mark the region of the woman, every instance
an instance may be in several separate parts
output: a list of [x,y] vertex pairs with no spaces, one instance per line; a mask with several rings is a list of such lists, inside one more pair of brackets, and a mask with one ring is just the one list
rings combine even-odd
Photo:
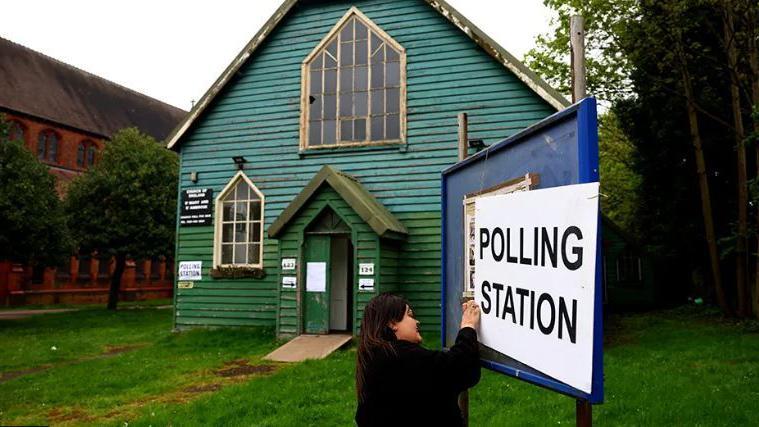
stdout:
[[472,301],[464,304],[461,326],[455,345],[445,352],[427,350],[419,345],[422,339],[418,329],[419,323],[405,299],[392,294],[384,293],[373,298],[365,307],[358,350],[356,380],[358,404],[355,420],[359,426],[399,426],[406,425],[461,426],[463,421],[457,402],[458,394],[475,385],[480,379],[479,355],[476,331],[480,317],[479,307]]

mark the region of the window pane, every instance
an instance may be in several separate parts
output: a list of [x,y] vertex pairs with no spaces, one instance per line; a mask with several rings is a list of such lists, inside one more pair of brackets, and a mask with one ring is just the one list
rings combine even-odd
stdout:
[[235,242],[239,243],[246,242],[247,228],[248,223],[234,223],[234,236]]
[[88,149],[87,154],[87,160],[88,166],[92,166],[95,162],[95,158],[96,150],[94,146],[90,146]]
[[340,32],[340,36],[341,42],[343,42],[353,40],[353,24],[354,20],[350,19],[343,28]]
[[387,46],[386,49],[386,54],[387,56],[386,61],[388,62],[397,61],[401,60],[400,59],[399,51],[398,53],[396,50],[389,46]]
[[356,91],[363,91],[367,90],[368,82],[368,68],[364,66],[360,67],[356,67],[354,70],[354,87]]
[[337,89],[337,70],[325,70],[324,79],[324,93],[336,93]]
[[83,166],[84,164],[84,160],[85,148],[83,143],[80,143],[77,150],[77,165],[79,166]]
[[323,62],[322,55],[317,55],[312,61],[310,65],[311,69],[318,70],[322,68],[323,68]]
[[341,43],[340,48],[341,48],[340,55],[340,66],[348,66],[353,64],[353,42],[347,43]]
[[353,85],[353,74],[352,69],[341,69],[340,72],[340,89],[339,89],[341,93],[348,92],[352,91]]
[[250,224],[249,229],[248,243],[256,243],[261,241],[261,223],[259,222],[255,222]]
[[234,234],[234,224],[223,224],[222,227],[222,242],[225,243],[229,243],[233,242]]
[[261,203],[258,201],[253,201],[255,202],[250,202],[250,220],[253,221],[260,220],[261,218]]
[[248,200],[249,198],[249,187],[246,182],[242,179],[240,179],[237,184],[236,187],[236,200]]
[[247,203],[243,202],[237,202],[236,205],[235,220],[238,221],[247,221]]
[[328,54],[326,52],[324,55],[324,60],[325,68],[333,68],[331,69],[337,68],[337,66],[336,55],[334,58]]
[[353,94],[353,100],[355,115],[359,117],[368,115],[368,92],[358,92]]
[[311,121],[309,124],[309,136],[308,145],[314,146],[317,145],[321,145],[321,121]]
[[335,145],[336,141],[337,122],[334,120],[324,121],[324,137],[323,141],[324,145]]
[[336,95],[328,95],[324,97],[324,119],[336,119],[336,107],[337,99]]
[[252,244],[248,246],[248,263],[251,264],[259,264],[260,262],[260,245],[258,244]]
[[234,255],[234,264],[247,264],[247,244],[235,244],[234,247],[235,254]]
[[400,86],[400,62],[392,62],[386,64],[386,85],[389,87],[396,86]]
[[336,39],[334,40],[328,44],[326,49],[332,56],[336,58],[337,56],[337,41]]
[[394,114],[386,116],[386,139],[390,140],[391,139],[400,139],[400,119],[398,114]]
[[310,71],[310,94],[315,95],[320,94],[322,90],[322,72],[317,70],[318,71]]
[[380,88],[384,87],[384,68],[383,63],[371,63],[371,88]]
[[382,46],[383,40],[377,35],[373,32],[371,34],[371,42],[370,40],[371,52],[374,56],[378,53],[378,49]]
[[366,119],[356,119],[354,122],[354,141],[362,141],[366,140]]
[[340,120],[341,128],[340,141],[351,141],[353,138],[353,134],[352,130],[353,125],[352,120]]
[[365,25],[358,20],[356,20],[355,23],[355,38],[358,40],[367,38],[367,29]]
[[57,156],[58,142],[57,137],[53,134],[48,134],[48,160],[53,162],[57,160]]
[[374,115],[380,114],[384,114],[384,90],[372,90],[371,93],[371,114]]
[[317,120],[321,118],[322,110],[322,96],[319,94],[315,95],[312,95],[312,98],[309,98],[309,100],[313,98],[313,102],[311,102],[310,107],[310,116],[309,118],[313,120]]
[[45,154],[46,139],[44,133],[39,135],[38,140],[38,159],[43,160],[44,160]]
[[223,204],[223,221],[232,221],[234,218],[234,203],[230,202],[226,202],[224,203]]
[[367,40],[356,41],[355,52],[355,65],[363,65],[367,64],[368,59],[367,46]]
[[229,244],[231,245],[222,245],[221,258],[221,263],[224,264],[232,264],[233,262],[233,245]]
[[352,115],[352,95],[349,91],[348,93],[344,93],[340,94],[340,117],[346,117]]
[[387,112],[391,113],[395,113],[399,112],[400,104],[400,88],[392,88],[386,90],[387,101],[386,104]]
[[384,116],[377,116],[371,118],[371,141],[380,141],[384,139]]

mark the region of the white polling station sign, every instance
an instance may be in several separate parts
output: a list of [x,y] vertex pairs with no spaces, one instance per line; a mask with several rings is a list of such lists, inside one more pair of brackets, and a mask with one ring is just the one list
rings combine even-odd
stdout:
[[599,183],[589,183],[478,198],[475,207],[476,248],[475,253],[475,300],[480,305],[482,313],[479,337],[482,344],[584,392],[590,393],[592,382],[594,311]]

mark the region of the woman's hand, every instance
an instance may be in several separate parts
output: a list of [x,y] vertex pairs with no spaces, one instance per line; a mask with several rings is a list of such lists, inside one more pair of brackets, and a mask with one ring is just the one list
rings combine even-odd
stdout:
[[462,315],[461,328],[470,327],[476,330],[478,328],[480,320],[480,310],[478,305],[473,300],[462,304]]

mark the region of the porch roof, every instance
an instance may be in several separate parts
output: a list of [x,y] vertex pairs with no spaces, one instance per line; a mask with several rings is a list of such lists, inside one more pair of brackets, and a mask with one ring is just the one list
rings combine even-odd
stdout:
[[299,194],[282,212],[269,228],[268,233],[269,237],[276,238],[284,230],[287,225],[307,203],[310,199],[325,182],[334,189],[371,228],[378,236],[387,238],[402,239],[406,237],[408,233],[404,225],[359,182],[356,178],[342,172],[326,164],[303,189]]

